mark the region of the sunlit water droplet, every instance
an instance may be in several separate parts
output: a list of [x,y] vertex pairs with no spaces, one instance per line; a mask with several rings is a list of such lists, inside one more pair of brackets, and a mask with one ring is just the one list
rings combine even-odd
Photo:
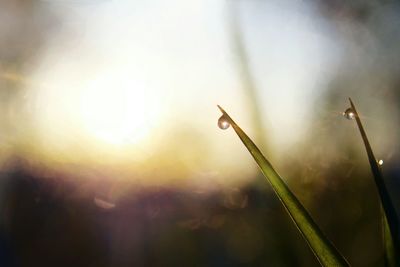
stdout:
[[349,108],[344,111],[346,112],[343,112],[343,115],[346,119],[353,120],[355,117],[356,116],[354,110],[351,108]]
[[229,128],[230,126],[230,124],[224,115],[222,115],[218,120],[218,126],[220,129],[225,130]]
[[378,165],[382,166],[384,162],[381,158],[378,162]]

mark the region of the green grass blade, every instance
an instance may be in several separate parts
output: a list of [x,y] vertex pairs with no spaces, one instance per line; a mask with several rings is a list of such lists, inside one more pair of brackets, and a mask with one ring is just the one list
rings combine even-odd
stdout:
[[382,214],[382,229],[383,233],[384,251],[384,258],[385,266],[394,267],[399,266],[398,258],[398,254],[397,254],[395,249],[393,239],[390,230],[388,222],[383,210],[381,208]]
[[322,266],[350,266],[345,259],[337,250],[322,232],[301,203],[291,191],[279,175],[274,169],[268,160],[266,159],[258,148],[246,134],[232,119],[220,106],[218,106],[228,122],[230,123],[237,134],[252,156],[260,168],[263,174],[271,184],[276,194],[286,209],[290,216]]
[[399,240],[399,227],[398,218],[396,212],[385,184],[383,178],[380,167],[378,164],[373,152],[360,118],[353,102],[349,97],[350,104],[355,116],[356,121],[367,152],[369,162],[373,175],[378,191],[381,201],[384,212],[382,215],[382,224],[384,236],[385,256],[385,260],[388,266],[400,266],[399,251],[400,251]]

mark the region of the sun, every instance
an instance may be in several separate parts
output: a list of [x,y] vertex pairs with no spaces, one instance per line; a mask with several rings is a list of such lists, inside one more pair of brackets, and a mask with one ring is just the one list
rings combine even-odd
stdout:
[[114,145],[120,145],[136,143],[140,141],[147,136],[156,123],[159,118],[159,103],[156,102],[158,98],[152,95],[150,90],[146,88],[145,83],[141,83],[134,79],[126,76],[102,76],[101,78],[90,81],[80,94],[80,104],[79,115],[82,126],[86,133],[99,141]]

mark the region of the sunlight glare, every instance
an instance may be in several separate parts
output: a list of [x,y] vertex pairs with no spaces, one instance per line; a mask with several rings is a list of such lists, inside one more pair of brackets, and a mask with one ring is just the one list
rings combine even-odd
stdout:
[[103,76],[100,78],[89,82],[88,86],[83,90],[80,99],[80,119],[84,129],[87,133],[100,141],[114,145],[130,144],[139,142],[147,135],[156,122],[159,115],[158,111],[159,103],[156,103],[157,97],[151,96],[150,92],[144,83],[140,83],[129,77],[121,77]]

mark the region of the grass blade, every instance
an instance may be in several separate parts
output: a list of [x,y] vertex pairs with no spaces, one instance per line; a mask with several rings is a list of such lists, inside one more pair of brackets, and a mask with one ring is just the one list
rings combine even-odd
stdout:
[[388,266],[400,266],[399,251],[400,251],[399,240],[399,227],[397,214],[390,197],[385,184],[383,178],[380,167],[375,157],[360,118],[353,102],[350,97],[349,99],[353,113],[354,112],[356,121],[367,152],[369,162],[382,204],[383,210],[384,210],[382,221],[385,251],[385,260]]
[[345,259],[337,250],[322,232],[301,203],[291,191],[279,175],[274,169],[268,160],[266,159],[258,148],[246,134],[231,118],[220,106],[218,106],[226,120],[230,123],[237,134],[252,156],[260,168],[263,174],[271,184],[276,194],[284,206],[300,232],[307,242],[313,252],[322,266],[350,266]]
[[388,222],[383,210],[381,207],[382,219],[382,229],[383,233],[384,251],[384,258],[385,266],[394,267],[400,266],[399,265],[399,257],[398,253],[397,253],[394,245],[394,241],[391,234]]

